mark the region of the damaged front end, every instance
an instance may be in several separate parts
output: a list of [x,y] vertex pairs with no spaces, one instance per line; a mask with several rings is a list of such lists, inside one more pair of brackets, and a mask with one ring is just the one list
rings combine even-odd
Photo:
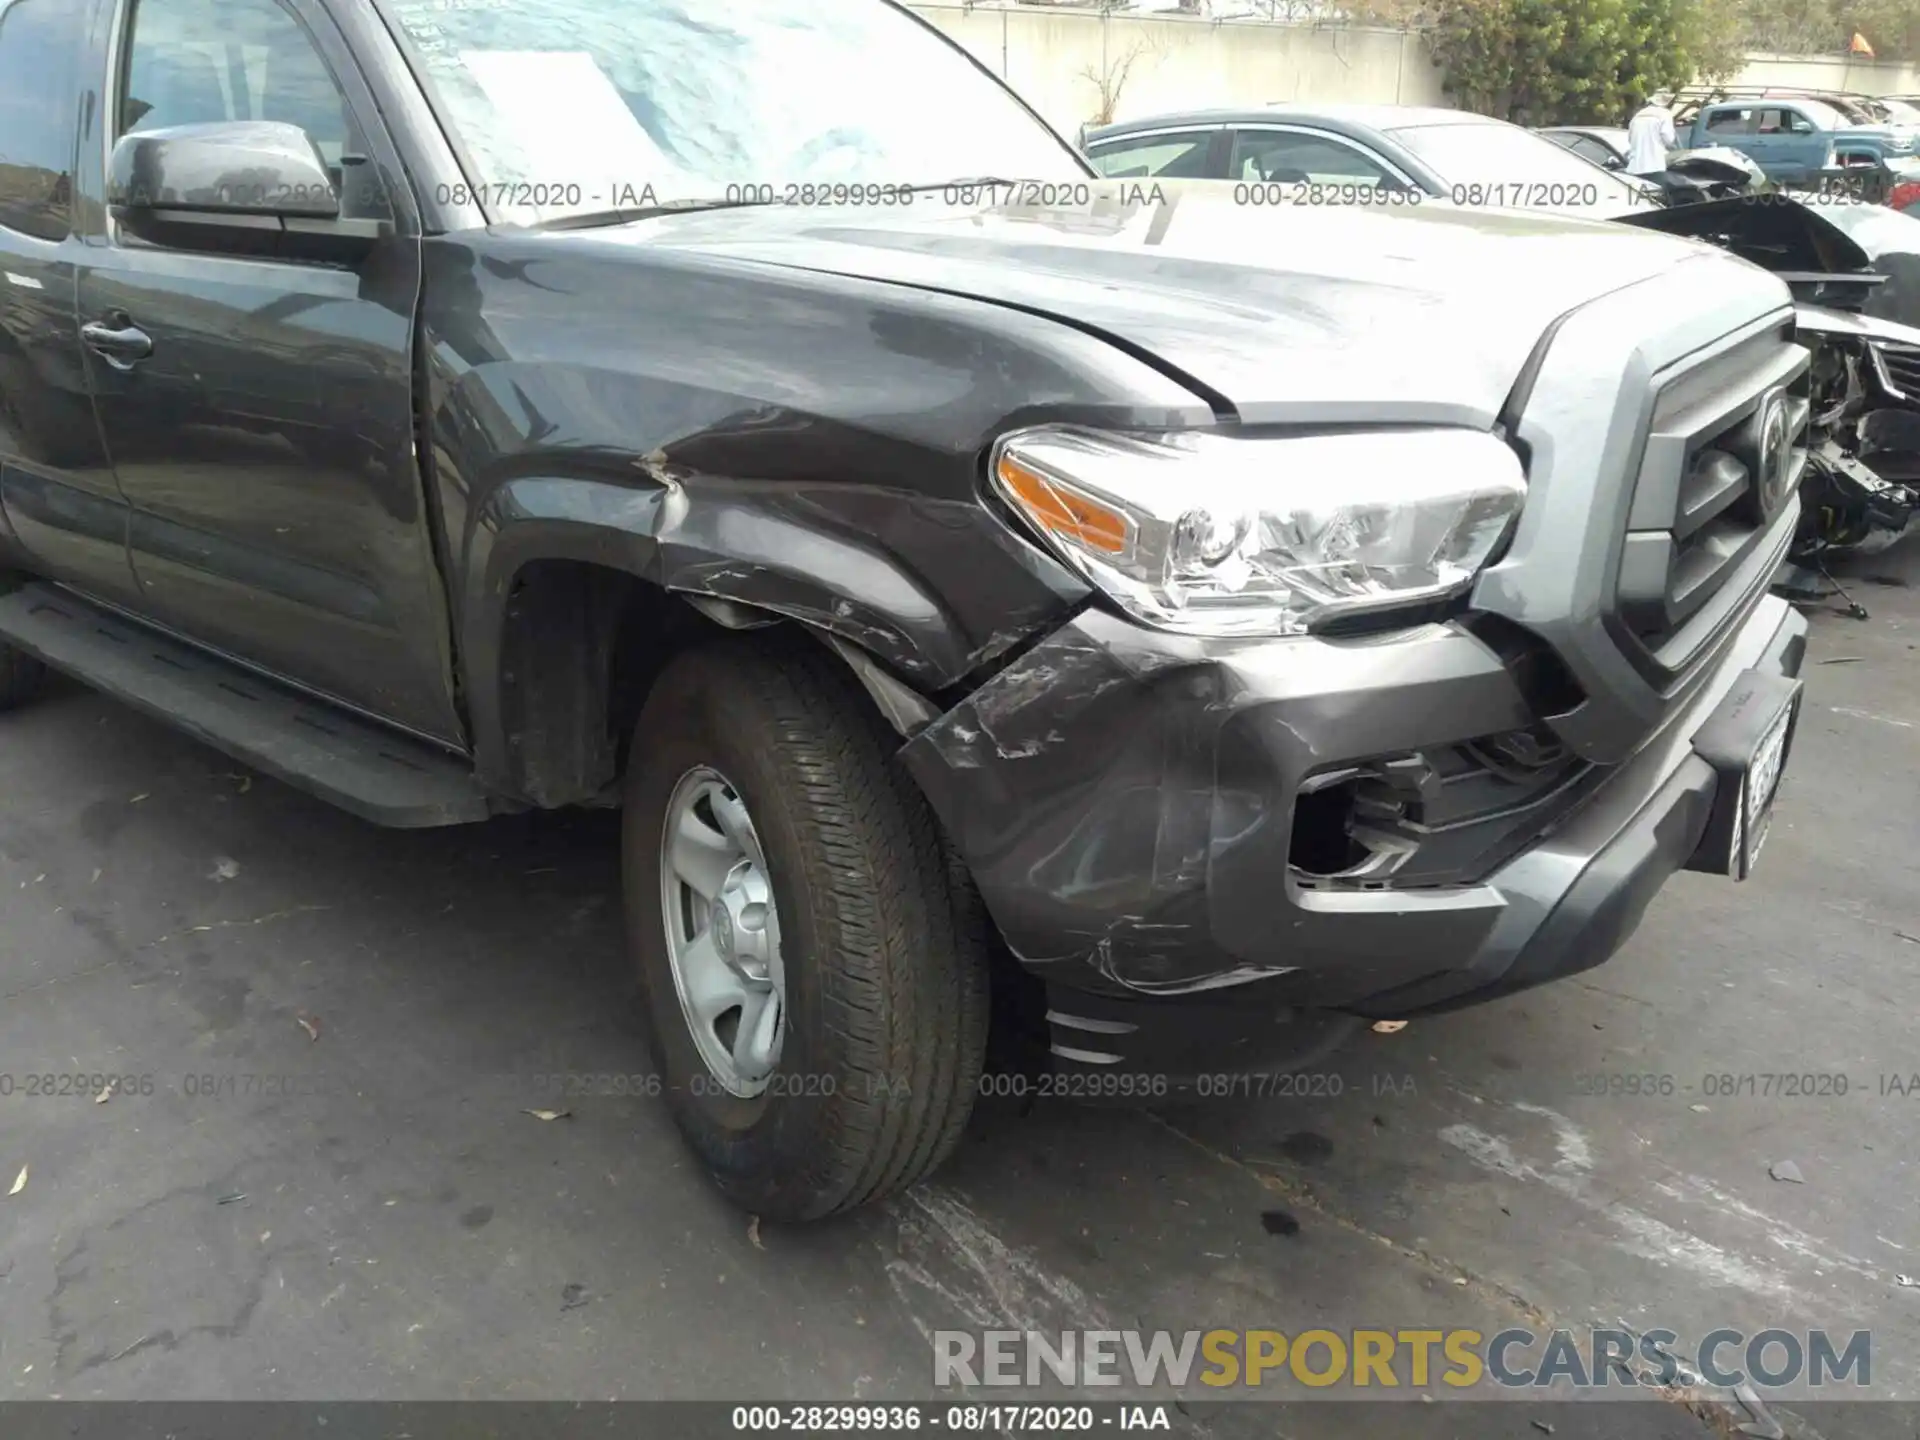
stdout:
[[[1217,641],[1159,635],[1091,606],[911,737],[900,753],[966,864],[1034,996],[1054,1068],[1157,1077],[1179,1091],[1197,1074],[1279,1073],[1300,1067],[1354,1030],[1366,998],[1418,985],[1486,950],[1510,906],[1489,884],[1422,886],[1433,866],[1450,866],[1448,879],[1490,873],[1565,811],[1586,767],[1564,757],[1526,752],[1535,728],[1519,684],[1490,647],[1460,627],[1426,625],[1386,646],[1364,640]],[[1530,767],[1519,775],[1498,758],[1518,749]]]
[[[1812,353],[1812,410],[1801,520],[1788,561],[1792,567],[1819,567],[1830,554],[1884,550],[1908,532],[1920,510],[1920,329],[1908,321],[1920,321],[1920,298],[1907,294],[1920,250],[1920,225],[1904,224],[1904,217],[1837,213],[1838,221],[1784,195],[1751,196],[1624,217],[1623,222],[1711,242],[1785,279],[1798,304],[1797,337]],[[1805,587],[1791,568],[1782,577],[1795,594]]]
[[1813,408],[1801,527],[1789,560],[1800,565],[1816,565],[1830,552],[1874,552],[1893,544],[1911,528],[1920,506],[1920,330],[1858,315],[1803,304],[1797,314],[1797,335],[1813,354]]

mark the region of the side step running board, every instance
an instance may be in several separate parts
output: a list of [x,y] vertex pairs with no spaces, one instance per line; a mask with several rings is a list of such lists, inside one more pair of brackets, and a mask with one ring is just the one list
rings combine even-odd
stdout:
[[258,769],[378,825],[421,829],[483,820],[493,811],[468,766],[456,757],[270,680],[48,585],[31,584],[0,597],[0,639],[122,702],[139,709]]

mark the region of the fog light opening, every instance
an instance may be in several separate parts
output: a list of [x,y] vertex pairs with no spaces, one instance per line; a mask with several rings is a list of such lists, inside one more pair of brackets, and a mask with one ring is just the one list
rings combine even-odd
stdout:
[[1360,777],[1358,772],[1349,772],[1346,778],[1328,777],[1329,781],[1313,789],[1303,789],[1296,801],[1289,853],[1290,866],[1303,877],[1332,878],[1364,862],[1372,853],[1353,836],[1351,828]]
[[1296,798],[1289,856],[1295,882],[1310,889],[1331,883],[1347,887],[1387,887],[1391,876],[1411,859],[1417,846],[1409,840],[1373,828],[1378,822],[1405,819],[1405,804],[1384,777],[1371,768],[1334,771],[1307,778]]

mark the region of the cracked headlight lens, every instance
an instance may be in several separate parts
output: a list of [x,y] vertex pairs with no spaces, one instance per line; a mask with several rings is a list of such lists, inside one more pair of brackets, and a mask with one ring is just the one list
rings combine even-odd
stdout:
[[1525,474],[1513,449],[1491,434],[1463,429],[1416,428],[1361,430],[1306,436],[1249,437],[1206,432],[1142,436],[1047,426],[1008,435],[993,450],[993,486],[1061,557],[1131,616],[1156,628],[1208,636],[1298,634],[1335,615],[1390,608],[1464,591],[1498,546],[1526,498]]

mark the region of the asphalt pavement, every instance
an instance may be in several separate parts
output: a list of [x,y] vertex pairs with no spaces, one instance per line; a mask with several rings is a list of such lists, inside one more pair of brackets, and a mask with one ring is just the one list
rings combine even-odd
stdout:
[[[931,1333],[944,1328],[1622,1328],[1872,1331],[1872,1395],[1920,1400],[1920,1217],[1911,1168],[1920,1089],[1911,982],[1919,970],[1920,542],[1841,575],[1872,617],[1816,616],[1801,729],[1760,874],[1748,886],[1683,875],[1666,890],[1625,953],[1580,979],[1357,1043],[1307,1096],[1240,1097],[1156,1113],[994,1101],[983,1105],[954,1164],[888,1206],[802,1231],[759,1224],[718,1199],[682,1151],[649,1077],[618,936],[613,816],[526,816],[437,833],[374,830],[70,684],[0,722],[0,1091],[0,1189],[27,1178],[0,1206],[0,1397],[19,1399],[849,1399],[931,1394]],[[1723,1405],[1464,1404],[1435,1384],[1421,1402],[1354,1409],[1351,1399],[1201,1418],[1216,1434],[1708,1435],[1754,1418]],[[1888,1405],[1835,1411],[1796,1401],[1770,1407],[1783,1435],[1912,1435],[1914,1411]],[[104,1104],[30,1078],[126,1076]]]

